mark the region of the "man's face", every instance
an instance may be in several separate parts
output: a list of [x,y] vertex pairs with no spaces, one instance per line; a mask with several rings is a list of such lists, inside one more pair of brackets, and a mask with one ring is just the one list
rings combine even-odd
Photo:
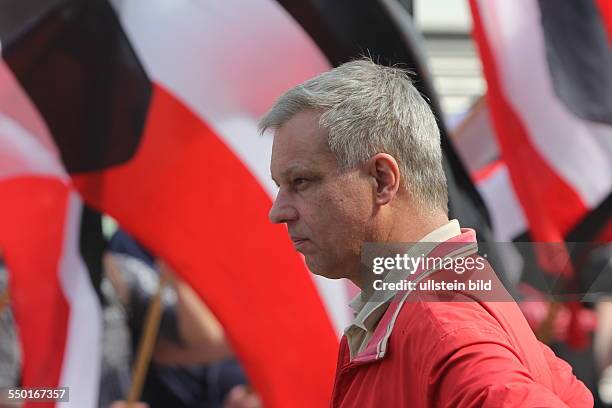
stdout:
[[330,278],[353,278],[358,276],[361,244],[371,238],[370,230],[373,211],[373,199],[372,184],[365,173],[359,169],[339,173],[337,160],[328,147],[326,131],[319,127],[319,114],[312,111],[305,111],[297,114],[276,131],[272,148],[271,169],[272,176],[280,189],[269,215],[272,223],[285,223],[295,248],[304,255],[308,266],[313,273]]

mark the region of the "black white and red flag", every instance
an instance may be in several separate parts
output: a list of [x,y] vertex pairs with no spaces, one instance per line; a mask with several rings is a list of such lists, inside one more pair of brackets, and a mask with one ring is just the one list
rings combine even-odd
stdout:
[[[550,0],[518,0],[507,2],[484,0],[471,0],[475,39],[479,49],[488,86],[487,99],[502,158],[526,219],[532,240],[542,242],[562,242],[566,240],[611,241],[612,185],[612,3],[605,0],[554,1]],[[541,250],[537,259],[544,269],[564,279],[570,286],[575,279],[574,267],[562,267],[554,260],[567,260],[568,252],[555,254]],[[578,302],[569,302],[572,317],[568,342],[576,346],[586,345],[587,338],[578,321],[580,308]]]
[[[583,0],[557,2],[552,0],[521,0],[506,2],[483,0],[470,0],[474,21],[474,36],[479,48],[488,85],[487,101],[503,160],[509,171],[509,176],[528,223],[533,240],[547,242],[561,242],[586,221],[590,224],[590,240],[604,233],[610,220],[612,183],[612,5],[609,1]],[[597,213],[596,224],[587,218]]]
[[[71,386],[70,399],[72,406],[93,406],[92,401],[97,401],[100,365],[102,322],[100,302],[91,283],[86,258],[82,252],[83,237],[87,235],[83,221],[84,207],[80,197],[74,190],[40,118],[28,115],[33,112],[22,92],[8,75],[5,65],[0,70],[0,210],[0,245],[9,273],[11,301],[23,353],[21,379],[23,386],[50,387]],[[52,406],[52,403],[37,403],[37,406]]]

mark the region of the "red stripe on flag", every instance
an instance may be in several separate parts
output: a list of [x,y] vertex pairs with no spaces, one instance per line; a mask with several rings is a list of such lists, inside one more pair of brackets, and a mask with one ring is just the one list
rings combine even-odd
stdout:
[[75,183],[88,202],[113,216],[151,250],[170,263],[207,303],[225,327],[250,379],[262,397],[266,407],[323,407],[329,404],[337,350],[337,340],[318,294],[302,260],[292,247],[284,227],[271,225],[266,217],[272,202],[254,177],[226,145],[192,112],[159,85],[155,85],[147,124],[141,145],[133,160],[105,172],[74,176]]
[[502,158],[508,166],[511,180],[529,223],[534,240],[548,242],[561,242],[563,237],[587,211],[586,205],[578,195],[549,165],[534,147],[524,125],[506,98],[498,74],[498,66],[491,50],[480,14],[477,0],[470,0],[474,23],[474,37],[478,46],[482,60],[484,73],[488,84],[487,98],[491,111],[495,132],[499,141]]
[[[0,232],[0,243],[9,273],[10,284],[11,304],[17,324],[24,357],[22,373],[22,383],[24,387],[58,387],[66,343],[66,336],[69,314],[69,305],[64,297],[59,276],[59,267],[63,242],[68,194],[68,187],[60,180],[41,177],[17,177],[0,181]],[[35,403],[35,407],[53,407],[54,403]]]
[[609,47],[612,48],[612,0],[596,0],[596,2],[602,18],[602,21],[607,32],[609,44]]
[[502,168],[504,164],[502,160],[496,160],[486,165],[482,168],[477,170],[472,174],[472,178],[475,183],[479,183],[487,179],[494,173]]

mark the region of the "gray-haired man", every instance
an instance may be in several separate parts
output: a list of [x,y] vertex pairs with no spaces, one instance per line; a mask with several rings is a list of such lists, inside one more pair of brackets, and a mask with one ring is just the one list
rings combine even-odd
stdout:
[[[404,71],[375,64],[367,59],[350,62],[299,85],[283,94],[261,121],[261,128],[275,130],[270,173],[280,189],[269,215],[273,223],[285,223],[296,249],[303,254],[311,272],[333,279],[348,278],[364,289],[359,269],[363,243],[427,242],[475,244],[475,233],[448,219],[446,181],[442,166],[439,131],[433,114]],[[536,339],[515,303],[474,301],[454,302],[405,302],[404,296],[401,301],[372,302],[354,301],[357,316],[342,338],[332,405],[338,407],[522,406],[592,406],[592,395],[572,374],[571,368]]]

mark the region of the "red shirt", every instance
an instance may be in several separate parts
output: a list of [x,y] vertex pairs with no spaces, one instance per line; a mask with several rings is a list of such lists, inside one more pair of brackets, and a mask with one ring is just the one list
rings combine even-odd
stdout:
[[585,385],[574,376],[569,365],[555,356],[549,348],[537,340],[515,302],[457,301],[456,293],[453,302],[412,301],[391,303],[378,324],[366,348],[351,361],[346,337],[342,337],[332,400],[332,408],[444,407],[593,407],[593,397]]

